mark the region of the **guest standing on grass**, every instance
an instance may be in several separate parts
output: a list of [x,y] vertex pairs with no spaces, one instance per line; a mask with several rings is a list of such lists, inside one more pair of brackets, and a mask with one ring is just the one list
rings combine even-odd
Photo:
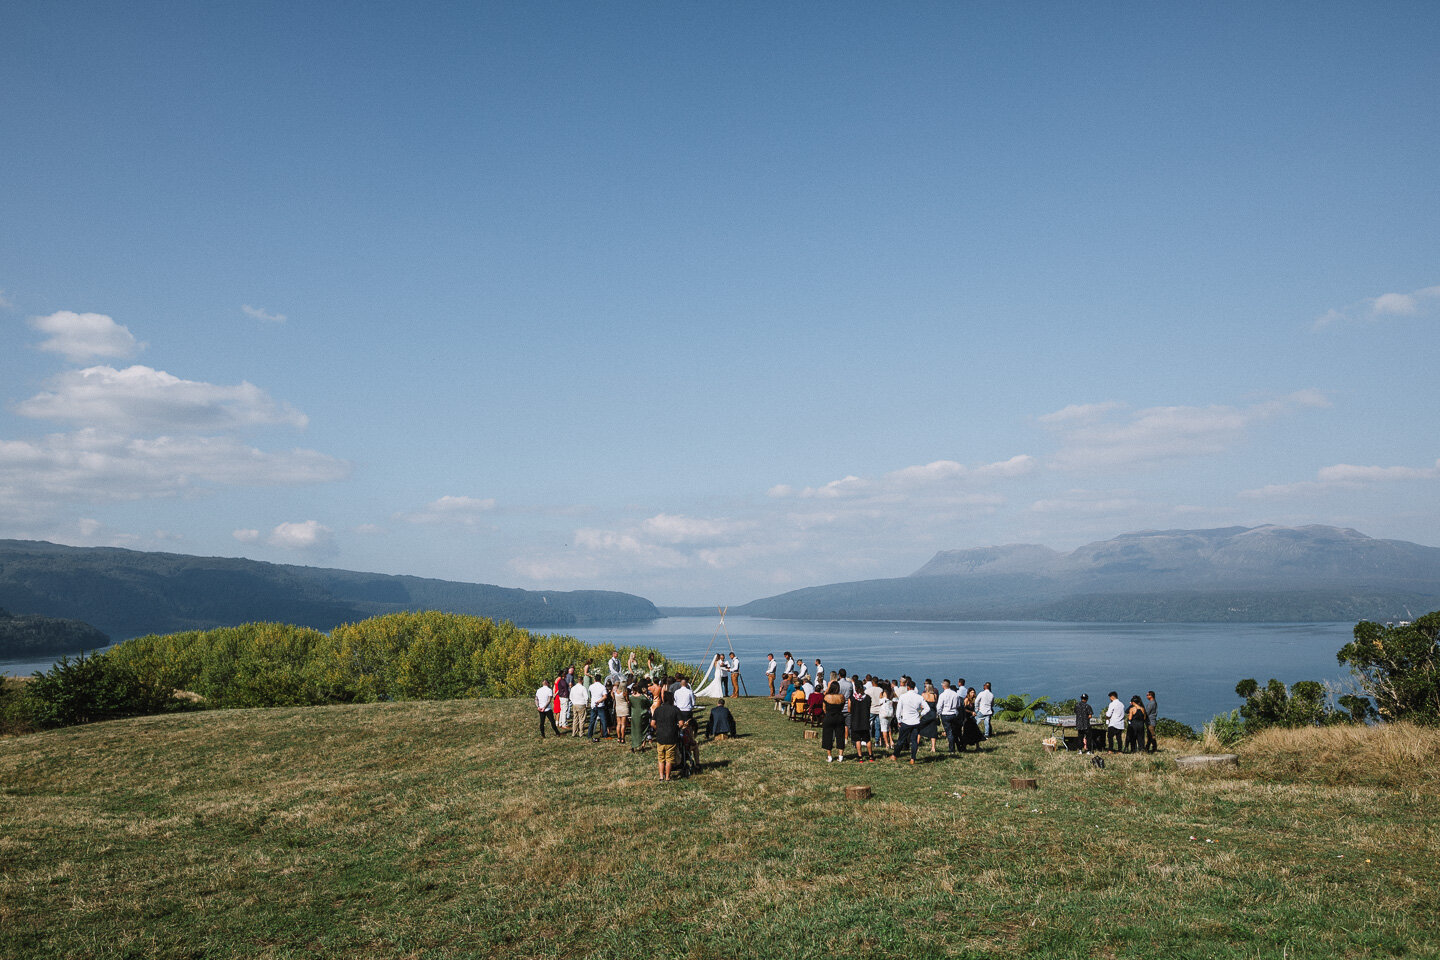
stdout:
[[948,679],[942,680],[942,688],[936,703],[936,708],[939,714],[941,724],[947,739],[948,751],[954,753],[959,745],[962,725],[961,708],[961,698]]
[[557,738],[560,734],[555,719],[553,697],[553,689],[548,682],[542,682],[535,694],[535,701],[539,715],[540,733],[540,738],[545,739],[545,726],[547,719]]
[[687,678],[681,677],[679,681],[679,686],[674,691],[672,697],[672,703],[680,713],[682,721],[693,721],[693,715],[696,704],[696,698]]
[[896,716],[899,726],[899,733],[895,740],[895,747],[891,759],[897,761],[901,753],[908,745],[910,752],[910,764],[915,764],[919,745],[922,719],[927,708],[926,702],[917,691],[913,679],[903,678],[904,690],[896,700]]
[[1118,692],[1112,690],[1109,694],[1109,702],[1105,710],[1107,745],[1108,751],[1112,753],[1120,752],[1123,748],[1122,742],[1125,724],[1125,706],[1119,699]]
[[649,731],[649,726],[651,702],[645,694],[641,683],[637,682],[632,686],[629,697],[632,737],[631,752],[635,752],[643,748],[644,738]]
[[871,700],[867,692],[862,688],[857,686],[850,697],[849,724],[850,738],[857,752],[857,760],[865,760],[864,754],[868,751],[870,761],[874,761],[874,752],[871,740],[871,719],[870,714]]
[[582,681],[576,681],[571,688],[571,725],[570,732],[572,737],[584,737],[585,726],[588,719],[589,699],[589,687]]
[[1145,707],[1147,716],[1146,745],[1147,752],[1158,752],[1158,741],[1156,731],[1156,727],[1158,720],[1158,703],[1154,690],[1152,690],[1147,692]]
[[[590,686],[590,721],[587,733],[593,742],[598,742],[609,735],[609,728],[607,711],[609,691],[608,685],[602,680],[598,679]],[[598,720],[601,730],[599,738],[594,735],[595,725]]]
[[1126,723],[1125,752],[1137,753],[1143,750],[1146,726],[1146,711],[1138,694],[1132,696],[1130,703],[1126,710]]
[[845,745],[844,706],[844,697],[840,694],[838,681],[832,681],[827,688],[823,698],[824,710],[822,725],[822,746],[825,752],[827,764],[837,759],[831,756],[833,748],[839,755],[838,759],[843,761]]
[[766,672],[769,691],[769,696],[773,699],[776,695],[776,677],[778,665],[773,653],[768,653],[767,658]]
[[967,693],[962,706],[962,725],[961,746],[962,750],[970,746],[975,746],[978,752],[979,745],[984,739],[977,721],[977,704],[978,698],[976,690],[972,688]]
[[559,727],[568,727],[571,711],[569,686],[565,671],[561,671],[554,683],[554,691],[557,708],[556,714]]
[[1082,693],[1079,701],[1076,706],[1076,722],[1077,736],[1080,742],[1082,754],[1089,753],[1093,746],[1091,740],[1092,733],[1091,728],[1092,709],[1088,701],[1088,693]]
[[976,698],[976,720],[986,740],[990,738],[991,732],[991,721],[993,714],[994,695],[989,681],[983,683],[983,688]]
[[616,737],[617,743],[623,745],[627,732],[630,718],[629,681],[628,676],[612,689],[612,696],[616,720]]
[[652,729],[657,745],[659,780],[668,781],[672,779],[671,773],[676,757],[677,747],[681,740],[681,714],[673,702],[673,696],[668,690],[664,693],[662,702],[653,711],[651,721]]

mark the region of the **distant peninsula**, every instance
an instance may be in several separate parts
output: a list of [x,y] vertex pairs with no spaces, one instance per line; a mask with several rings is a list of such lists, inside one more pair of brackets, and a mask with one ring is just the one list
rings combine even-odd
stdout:
[[782,619],[933,620],[1017,620],[1111,622],[1299,622],[1408,619],[1440,605],[1440,549],[1403,541],[1374,539],[1352,529],[1318,525],[1295,527],[1267,525],[1197,530],[1143,531],[1088,544],[1067,554],[1030,543],[940,552],[909,576],[810,587],[732,607],[731,614]]
[[110,638],[104,633],[87,623],[77,620],[31,615],[17,616],[0,607],[0,657],[8,659],[43,658],[74,652],[100,650],[110,645]]
[[[649,621],[662,616],[650,601],[634,595],[609,591],[534,591],[489,585],[311,567],[282,565],[244,559],[203,557],[112,548],[80,548],[39,541],[0,540],[0,605],[15,614],[82,621],[115,638],[216,627],[256,621],[277,621],[325,630],[375,615],[408,610],[434,610],[508,620],[527,627],[561,628],[590,622]],[[13,656],[8,647],[0,647],[0,656]]]

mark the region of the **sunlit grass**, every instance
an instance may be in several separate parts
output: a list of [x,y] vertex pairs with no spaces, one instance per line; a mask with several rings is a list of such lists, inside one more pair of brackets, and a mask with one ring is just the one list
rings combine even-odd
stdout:
[[[1435,736],[1411,729],[1346,741],[1328,730],[1259,737],[1242,745],[1238,770],[1181,775],[1170,761],[1180,743],[1159,755],[1112,756],[1102,771],[1077,754],[1043,752],[1043,728],[1004,724],[987,752],[908,764],[824,764],[819,747],[762,701],[733,703],[744,737],[703,747],[704,774],[682,783],[655,783],[654,754],[633,755],[618,744],[536,738],[533,709],[522,701],[456,701],[206,712],[72,728],[0,741],[0,957],[598,956],[618,957],[1049,956],[1432,956],[1437,950]],[[846,801],[848,784],[870,784],[872,800]],[[1010,777],[1035,776],[1039,791],[1013,791]]]

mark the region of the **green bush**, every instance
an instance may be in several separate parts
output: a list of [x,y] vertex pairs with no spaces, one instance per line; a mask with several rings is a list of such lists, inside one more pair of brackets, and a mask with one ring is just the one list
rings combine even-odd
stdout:
[[156,713],[178,704],[167,690],[161,690],[147,683],[128,666],[101,652],[71,659],[65,655],[44,674],[37,672],[25,686],[22,695],[27,702],[28,719],[37,727],[58,727]]
[[23,695],[27,681],[16,678],[0,678],[0,735],[14,735],[32,732],[38,728],[31,714],[33,704]]
[[1187,739],[1191,740],[1198,739],[1198,735],[1194,728],[1177,720],[1162,717],[1158,719],[1155,725],[1157,736],[1163,736],[1168,738]]
[[1205,725],[1202,736],[1208,739],[1212,737],[1222,745],[1231,746],[1239,742],[1245,735],[1245,724],[1237,708],[1228,714],[1215,715],[1210,722]]

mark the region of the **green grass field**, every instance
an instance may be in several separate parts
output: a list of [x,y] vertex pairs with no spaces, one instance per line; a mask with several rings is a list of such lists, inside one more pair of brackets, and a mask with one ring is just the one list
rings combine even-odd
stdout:
[[[1159,756],[1116,756],[1100,771],[1075,754],[1046,754],[1041,727],[1001,724],[988,752],[908,764],[826,764],[818,747],[762,700],[733,703],[743,737],[703,748],[704,774],[683,782],[657,783],[653,752],[638,756],[615,744],[536,738],[533,708],[525,701],[486,700],[204,712],[107,723],[0,740],[0,957],[777,957],[1355,957],[1440,955],[1438,735],[1412,728],[1322,741],[1294,731],[1241,748],[1243,765],[1232,773],[1178,774],[1170,760],[1184,745],[1167,743]],[[872,800],[845,800],[844,786],[871,785]],[[1039,791],[1012,790],[1009,779],[1035,776]]]

